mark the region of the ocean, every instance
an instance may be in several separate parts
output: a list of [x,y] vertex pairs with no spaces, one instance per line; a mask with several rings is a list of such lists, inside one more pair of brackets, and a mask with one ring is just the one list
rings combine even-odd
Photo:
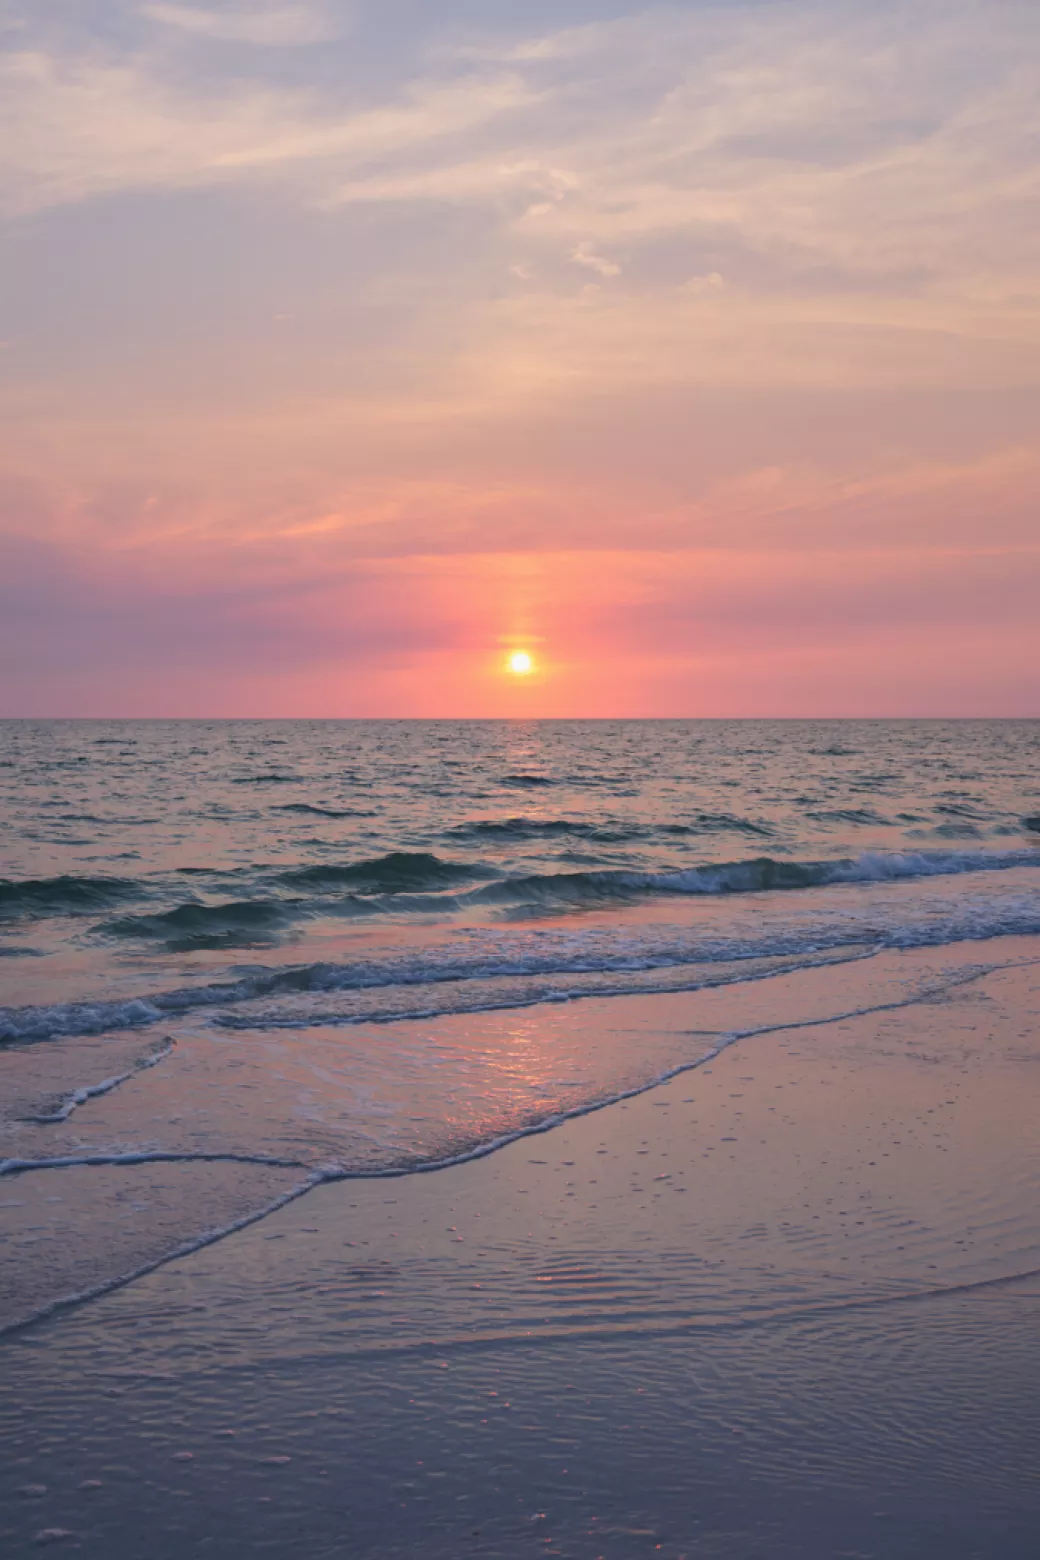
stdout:
[[9,722],[0,725],[0,1308],[5,1390],[0,1410],[0,1542],[12,1558],[51,1545],[107,1560],[307,1555],[317,1560],[518,1560],[537,1552],[587,1560],[1032,1560],[1039,1516],[1032,1473],[1040,1437],[1036,1097],[1040,962],[1040,721],[216,722]]
[[[39,1156],[44,1140],[26,1130],[63,1123],[89,1098],[91,1124],[66,1154],[228,1156],[343,1171],[402,1171],[485,1150],[504,1138],[640,1088],[702,1058],[703,1038],[575,1043],[552,1015],[575,1000],[753,983],[779,970],[870,959],[880,952],[1040,933],[1040,721],[227,721],[20,721],[0,724],[0,1039],[8,1049],[7,1157]],[[486,1014],[479,1045],[457,1020]],[[130,1079],[142,1114],[117,1098]],[[170,1108],[174,1077],[189,1103]]]

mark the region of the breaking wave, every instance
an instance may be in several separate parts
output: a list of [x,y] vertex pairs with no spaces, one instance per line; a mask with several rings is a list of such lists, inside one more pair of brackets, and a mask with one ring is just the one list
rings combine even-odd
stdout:
[[[927,947],[1013,935],[1040,935],[1040,895],[1019,883],[998,895],[850,900],[845,914],[807,902],[789,914],[681,924],[597,922],[482,929],[477,936],[406,948],[383,948],[351,960],[250,967],[221,980],[115,1000],[85,1001],[0,1009],[0,1041],[26,1041],[147,1026],[196,1009],[222,1009],[217,1022],[255,1028],[262,1017],[241,1007],[261,999],[292,999],[334,992],[374,994],[355,1018],[373,1023],[386,1016],[419,1016],[430,1007],[425,995],[412,1012],[402,1012],[400,988],[456,986],[458,995],[437,999],[438,1012],[516,1004],[516,993],[475,993],[474,983],[492,984],[534,978],[548,982],[533,1000],[552,1001],[576,994],[574,978],[586,978],[602,996],[618,990],[636,974],[671,971],[670,989],[686,967],[775,958],[819,958],[842,950]],[[276,916],[297,909],[291,904],[269,906],[269,913],[247,905],[180,907],[166,916],[133,918],[167,929],[142,935],[241,936],[258,943],[277,923]],[[690,873],[667,875],[665,892],[689,892]],[[746,888],[762,887],[753,862],[743,864]],[[692,892],[725,893],[727,888],[708,886],[703,868]],[[605,874],[565,876],[571,887],[588,875],[606,893]],[[886,876],[878,869],[869,882],[891,881],[896,874],[889,859]],[[869,881],[837,876],[841,863],[830,863],[830,882]],[[702,975],[690,970],[690,985],[699,983]]]
[[[616,868],[509,875],[488,862],[447,860],[431,853],[397,851],[367,860],[310,864],[279,873],[260,867],[245,869],[258,890],[251,897],[215,904],[194,901],[99,923],[94,929],[104,936],[161,939],[183,946],[184,940],[273,935],[297,921],[323,915],[424,914],[525,906],[545,912],[665,895],[737,895],[985,872],[1040,864],[1035,848],[1011,850],[943,850],[893,853],[865,852],[856,857],[803,861],[761,856],[655,872]],[[0,879],[0,922],[95,914],[144,898],[154,900],[163,892],[157,879],[136,881],[115,877],[62,876],[18,882]],[[464,825],[474,840],[572,837],[620,843],[636,831],[604,830],[598,825],[517,818]],[[206,875],[209,869],[176,868],[176,874]],[[673,825],[676,835],[687,826]]]
[[615,870],[563,873],[504,879],[464,895],[462,901],[517,902],[555,899],[561,904],[631,898],[649,894],[720,895],[799,890],[841,884],[872,883],[1039,865],[1040,859],[1034,851],[985,852],[936,852],[886,853],[866,852],[855,858],[799,862],[776,859],[767,856],[656,873]]

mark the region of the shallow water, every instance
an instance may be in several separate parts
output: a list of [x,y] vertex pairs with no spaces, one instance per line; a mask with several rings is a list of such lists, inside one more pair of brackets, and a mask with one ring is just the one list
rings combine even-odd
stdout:
[[[354,1560],[560,1555],[598,1560],[1032,1560],[1040,1508],[1034,1474],[1040,1439],[1040,1241],[1035,1116],[1040,967],[1032,938],[1004,941],[1008,967],[986,974],[961,950],[898,954],[698,994],[704,1024],[798,1013],[808,1022],[744,1038],[670,1084],[437,1174],[324,1186],[237,1234],[93,1303],[11,1336],[6,1345],[0,1538],[13,1557],[48,1542],[104,1560],[175,1560],[196,1549],[229,1556],[297,1555]],[[570,1025],[602,1033],[602,1007],[621,1009],[616,1033],[680,1032],[694,999],[676,995],[569,1005]],[[871,991],[880,1007],[864,1016],[828,1020],[841,980],[854,1003]],[[20,1196],[45,1184],[42,1174],[13,1181]]]

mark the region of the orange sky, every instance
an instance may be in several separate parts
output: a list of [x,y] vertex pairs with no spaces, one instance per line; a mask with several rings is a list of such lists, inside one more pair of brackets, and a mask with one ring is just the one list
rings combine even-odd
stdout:
[[[592,0],[361,5],[55,3],[17,6],[0,41],[4,318],[0,326],[0,715],[792,715],[1039,714],[1040,248],[1036,219],[1040,20],[1033,4],[891,3],[632,6]],[[522,680],[504,672],[507,648],[531,649],[538,669]]]

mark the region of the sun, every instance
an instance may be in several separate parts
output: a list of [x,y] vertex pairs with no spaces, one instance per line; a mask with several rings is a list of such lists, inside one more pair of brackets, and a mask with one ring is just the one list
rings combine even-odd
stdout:
[[530,653],[523,650],[511,652],[507,659],[507,667],[509,672],[516,677],[524,677],[530,675],[534,670],[534,662]]

